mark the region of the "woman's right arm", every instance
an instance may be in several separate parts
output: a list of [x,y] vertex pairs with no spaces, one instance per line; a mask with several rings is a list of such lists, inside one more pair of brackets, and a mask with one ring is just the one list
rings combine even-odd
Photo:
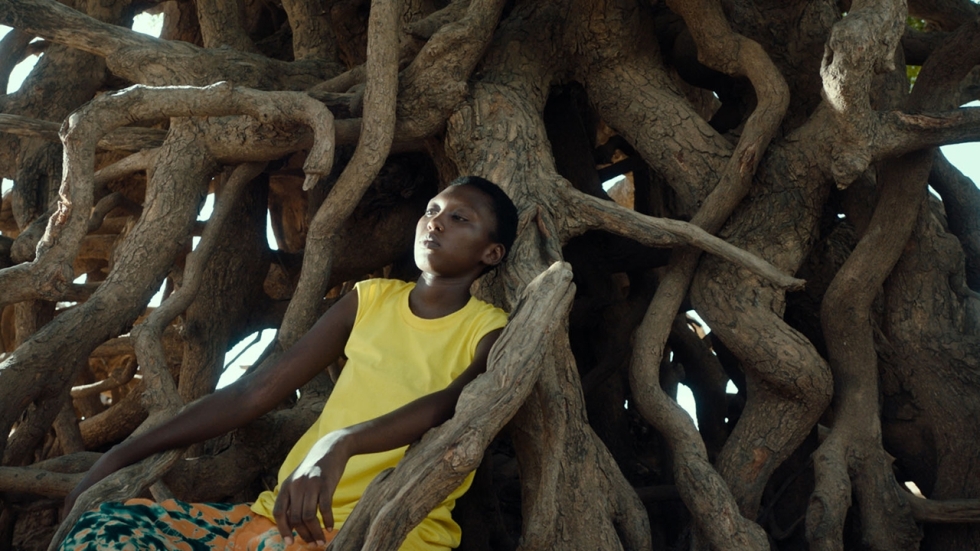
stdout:
[[356,292],[349,292],[326,312],[308,332],[273,365],[243,376],[235,382],[182,408],[174,417],[138,436],[129,438],[102,455],[76,487],[65,499],[65,512],[69,511],[80,494],[102,479],[116,471],[161,451],[183,447],[215,437],[245,425],[271,410],[341,356],[356,316],[358,300]]

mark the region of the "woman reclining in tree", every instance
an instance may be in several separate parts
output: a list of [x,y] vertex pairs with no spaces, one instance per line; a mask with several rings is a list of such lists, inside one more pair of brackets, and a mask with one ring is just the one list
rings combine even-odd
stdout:
[[[485,370],[488,354],[506,321],[506,313],[469,295],[472,282],[504,259],[516,236],[517,214],[513,203],[495,184],[478,177],[463,177],[432,199],[416,227],[415,260],[422,273],[416,283],[379,279],[363,281],[331,307],[306,334],[272,366],[246,375],[231,385],[188,405],[171,419],[141,435],[122,442],[100,458],[65,502],[68,509],[84,490],[111,473],[158,452],[203,441],[242,426],[267,413],[342,355],[348,359],[319,418],[293,447],[279,471],[277,488],[260,494],[253,504],[190,504],[169,500],[159,504],[146,500],[130,500],[127,504],[107,503],[82,515],[62,545],[62,549],[280,549],[328,543],[349,515],[370,481],[381,471],[398,463],[408,445],[451,417],[462,388]],[[461,533],[450,514],[456,499],[467,490],[473,474],[408,535],[401,550],[434,550],[458,547]]]

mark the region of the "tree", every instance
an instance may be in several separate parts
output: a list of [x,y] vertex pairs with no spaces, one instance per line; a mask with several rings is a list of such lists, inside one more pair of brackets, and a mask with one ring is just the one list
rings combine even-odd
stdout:
[[[351,281],[375,272],[410,278],[411,224],[430,195],[458,174],[478,174],[502,184],[521,210],[520,234],[505,268],[479,282],[478,294],[514,311],[485,374],[466,388],[455,417],[415,444],[399,467],[374,483],[332,548],[394,549],[422,515],[482,461],[481,480],[460,512],[469,549],[593,549],[971,549],[980,547],[980,301],[980,191],[936,150],[939,145],[980,139],[980,110],[957,107],[979,96],[980,12],[969,0],[858,1],[406,0],[254,1],[2,0],[0,22],[14,28],[0,44],[0,77],[31,52],[44,54],[19,92],[0,97],[0,173],[15,182],[0,212],[0,439],[1,545],[40,549],[55,535],[57,506],[99,452],[214,388],[227,348],[260,328],[279,328],[266,363],[298,338]],[[249,499],[316,414],[332,384],[326,374],[301,391],[299,399],[225,439],[155,457],[115,474],[83,495],[65,525],[86,505],[144,492],[190,500]],[[131,32],[132,16],[147,9],[165,14],[162,40]],[[682,381],[697,398],[697,427],[672,398]],[[206,194],[218,197],[207,224],[194,220]],[[262,233],[269,215],[280,250],[270,251]],[[611,201],[600,183],[627,174]],[[154,309],[149,300],[165,281],[166,299]],[[710,334],[684,313],[692,308],[709,324]],[[910,92],[906,66],[921,66]]]

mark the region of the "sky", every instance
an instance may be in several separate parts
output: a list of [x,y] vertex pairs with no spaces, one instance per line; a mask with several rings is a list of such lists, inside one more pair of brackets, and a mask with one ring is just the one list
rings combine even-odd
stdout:
[[[242,373],[240,366],[250,366],[275,336],[275,330],[263,330],[258,342],[254,342],[255,335],[249,336],[230,350],[226,356],[226,370],[219,384],[220,388]],[[942,151],[948,160],[976,183],[980,183],[980,143],[973,142],[962,144],[943,146]],[[154,36],[158,36],[162,27],[162,15],[139,14],[135,17],[133,29]],[[31,56],[15,68],[11,73],[6,93],[16,92],[37,61],[37,56]],[[678,402],[693,415],[693,397],[689,389],[681,385],[678,395]],[[210,215],[213,205],[213,194],[202,209],[199,219],[206,220]],[[271,229],[271,221],[267,220],[267,231],[270,247],[275,248],[275,241]],[[10,189],[12,181],[4,179],[0,188],[4,194]],[[10,28],[0,24],[0,40],[9,32]],[[151,305],[159,304],[162,289]],[[969,106],[980,106],[980,102],[971,102]],[[734,392],[734,386],[729,383],[729,392]]]

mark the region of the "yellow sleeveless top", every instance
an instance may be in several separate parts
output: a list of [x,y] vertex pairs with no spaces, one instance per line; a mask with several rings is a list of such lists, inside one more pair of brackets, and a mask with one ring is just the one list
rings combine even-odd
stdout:
[[[353,328],[345,348],[348,360],[319,418],[292,449],[279,470],[279,484],[295,470],[315,442],[330,432],[381,416],[418,398],[445,388],[471,364],[479,341],[488,333],[505,325],[507,317],[505,312],[473,297],[463,308],[445,317],[430,320],[416,317],[409,308],[408,295],[415,285],[397,280],[373,279],[360,282],[355,286],[358,297],[358,308]],[[343,525],[370,481],[383,470],[396,465],[408,447],[404,447],[386,452],[354,456],[349,460],[333,498],[332,506],[336,529]],[[454,548],[460,544],[461,531],[450,515],[456,499],[469,488],[473,473],[408,535],[400,550],[428,550]],[[252,507],[253,511],[274,521],[272,513],[279,485],[274,490],[262,492]]]

